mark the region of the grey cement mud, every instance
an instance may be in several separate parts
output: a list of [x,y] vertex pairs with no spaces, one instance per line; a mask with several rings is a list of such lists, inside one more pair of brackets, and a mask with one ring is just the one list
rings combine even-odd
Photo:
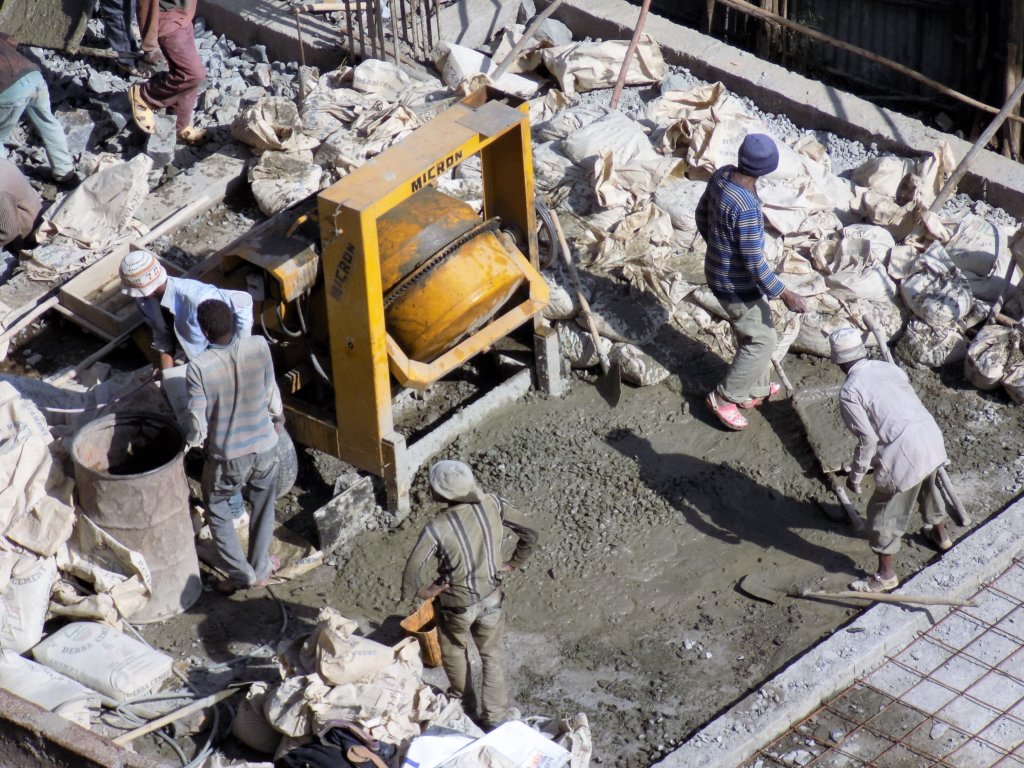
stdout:
[[[667,329],[656,344],[676,375],[662,386],[626,390],[618,408],[608,409],[588,381],[577,380],[563,400],[534,395],[459,440],[448,453],[472,462],[484,487],[510,498],[542,532],[542,547],[526,569],[507,579],[508,665],[513,696],[525,714],[589,713],[601,764],[632,767],[648,765],[708,719],[858,613],[853,606],[786,599],[774,606],[750,600],[735,589],[745,573],[764,569],[797,585],[836,589],[875,561],[864,543],[825,514],[837,512],[788,401],[771,402],[743,434],[725,433],[713,422],[701,401],[725,363]],[[396,640],[401,569],[420,527],[434,510],[419,479],[413,493],[413,515],[395,531],[362,533],[350,554],[336,556],[316,572],[274,589],[290,614],[286,637],[308,632],[323,604],[337,608],[382,640]],[[915,372],[912,379],[944,428],[953,465],[949,472],[978,523],[1016,494],[1022,469],[1015,441],[1024,415],[1004,400],[963,388],[957,372]],[[281,609],[266,595],[225,599],[209,592],[187,615],[145,633],[152,641],[201,665],[247,652],[280,633]],[[281,506],[290,526],[311,534],[308,514],[329,491],[338,463],[310,452],[299,478],[303,488]],[[826,362],[793,358],[787,364],[794,383],[821,384],[836,380],[839,372]],[[923,540],[912,533],[898,559],[899,572],[907,574],[935,556]],[[266,659],[212,676],[219,682],[273,672]],[[196,666],[194,677],[209,678]]]

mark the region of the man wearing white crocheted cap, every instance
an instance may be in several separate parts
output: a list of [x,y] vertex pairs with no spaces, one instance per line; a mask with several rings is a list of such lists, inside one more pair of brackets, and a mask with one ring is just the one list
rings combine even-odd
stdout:
[[[482,673],[480,722],[486,728],[492,728],[511,718],[504,667],[503,626],[501,575],[523,567],[538,539],[537,533],[522,522],[509,502],[495,494],[485,494],[479,489],[470,466],[458,461],[438,461],[430,469],[429,482],[436,499],[449,502],[449,506],[425,525],[407,562],[403,577],[403,598],[437,599],[442,663],[449,680],[451,695],[461,698],[467,713],[475,714],[475,696],[469,672],[468,651],[471,639],[477,648],[482,662]],[[501,552],[503,528],[517,535],[517,542],[512,556],[506,561]],[[424,566],[432,558],[436,563],[435,579],[425,579]]]
[[924,533],[941,552],[953,546],[945,528],[946,515],[942,498],[936,483],[937,471],[947,460],[942,433],[934,419],[921,402],[904,372],[892,363],[867,359],[860,333],[852,328],[836,330],[829,338],[832,361],[840,366],[847,378],[840,391],[840,407],[844,424],[858,439],[847,484],[850,490],[859,495],[863,479],[870,468],[874,470],[875,489],[867,505],[869,544],[878,557],[878,569],[874,575],[851,583],[851,589],[870,592],[888,591],[899,585],[893,562],[915,506],[919,503],[924,521]]
[[153,332],[153,347],[159,355],[159,368],[164,369],[174,367],[177,358],[181,362],[192,360],[208,348],[209,344],[199,325],[197,317],[198,306],[207,299],[224,301],[233,310],[235,335],[241,338],[250,335],[253,322],[252,299],[246,292],[225,290],[197,280],[170,276],[154,254],[146,250],[134,250],[123,258],[119,269],[123,293],[136,299],[137,306]]

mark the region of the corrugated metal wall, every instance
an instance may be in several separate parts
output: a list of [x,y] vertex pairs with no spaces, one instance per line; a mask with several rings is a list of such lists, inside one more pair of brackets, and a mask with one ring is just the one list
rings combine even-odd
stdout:
[[[983,0],[789,0],[790,19],[847,42],[891,59],[920,72],[952,88],[973,94],[982,86],[977,75],[978,34],[987,2]],[[812,51],[817,63],[836,69],[857,81],[877,86],[881,92],[888,89],[912,93],[928,94],[929,89],[883,66],[856,55],[828,46],[815,44]]]
[[[788,0],[788,18],[831,36],[898,62],[957,90],[981,98],[985,89],[984,65],[978,62],[992,53],[988,48],[1002,41],[986,41],[984,30],[988,14],[999,12],[1001,0]],[[913,80],[859,56],[794,34],[788,38],[788,56],[779,62],[790,68],[810,74],[832,71],[860,85],[859,91],[881,94],[893,92],[927,97],[935,93]],[[714,35],[736,45],[753,48],[756,32],[764,26],[749,16],[719,5],[715,9]],[[705,27],[706,0],[652,0],[652,11],[702,31]],[[637,6],[640,0],[628,0]]]

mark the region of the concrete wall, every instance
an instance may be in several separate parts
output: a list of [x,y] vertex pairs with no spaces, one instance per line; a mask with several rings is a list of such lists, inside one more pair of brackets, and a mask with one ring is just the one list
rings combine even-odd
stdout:
[[[652,14],[644,30],[657,39],[668,62],[684,66],[697,76],[708,81],[721,81],[733,92],[749,98],[766,112],[785,114],[800,127],[827,131],[868,144],[875,143],[882,150],[905,156],[927,154],[943,139],[950,143],[957,158],[962,158],[970,148],[970,143],[928,127],[922,123],[757,58],[750,54]],[[982,151],[961,184],[960,189],[976,198],[1004,208],[1017,218],[1024,218],[1024,166],[989,151]],[[623,0],[566,0],[553,15],[571,27],[577,40],[587,36],[609,39],[630,38],[638,17],[638,9]],[[546,7],[551,0],[537,0],[538,9]]]
[[53,714],[0,688],[0,764],[5,768],[156,768],[157,764],[73,723],[59,715]]

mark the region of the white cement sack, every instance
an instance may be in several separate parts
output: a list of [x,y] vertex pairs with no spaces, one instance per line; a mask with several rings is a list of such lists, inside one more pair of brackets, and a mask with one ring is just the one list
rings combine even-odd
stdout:
[[393,648],[354,634],[359,624],[344,617],[333,608],[323,608],[318,617],[318,624],[303,648],[303,653],[314,658],[315,668],[325,682],[336,685],[359,681],[374,676],[393,662]]
[[[570,105],[571,101],[565,94],[555,88],[547,92],[544,96],[532,99],[528,103],[530,123],[533,128],[532,134],[536,142],[538,138],[537,127],[552,119],[561,111]],[[572,130],[582,126],[577,125]],[[571,130],[564,134],[568,135]],[[557,138],[564,138],[564,135]],[[603,109],[600,114],[604,113]]]
[[431,726],[421,735],[412,740],[401,764],[401,768],[437,768],[453,755],[473,742],[474,739],[460,732],[435,726]]
[[21,396],[16,386],[9,381],[0,381],[0,533],[19,546],[45,556],[54,555],[70,535],[75,515],[70,504],[73,484],[64,474],[59,462],[54,462],[51,453],[52,439],[46,421],[41,412],[31,401]]
[[94,523],[89,517],[81,515],[76,518],[75,530],[66,547],[59,555],[58,561],[61,571],[92,585],[96,593],[110,595],[120,614],[129,619],[146,605],[152,592],[152,577],[146,558],[139,552],[127,548]]
[[284,150],[294,136],[302,130],[303,125],[294,101],[283,97],[266,97],[258,100],[254,105],[242,109],[231,124],[231,134],[233,138],[259,151],[274,150]]
[[965,358],[967,350],[967,340],[963,333],[955,326],[944,326],[934,327],[917,318],[912,318],[896,346],[895,353],[903,362],[915,368],[936,368],[961,361]]
[[[558,335],[559,343],[562,354],[568,361],[573,368],[588,368],[600,364],[600,358],[594,345],[592,335],[574,322],[555,321],[554,326]],[[600,350],[602,354],[608,355],[612,347],[612,341],[600,337]]]
[[889,198],[896,199],[901,185],[904,179],[912,170],[914,166],[914,161],[893,156],[870,158],[852,172],[851,179],[859,186],[866,187]]
[[900,284],[900,292],[909,309],[920,319],[935,327],[947,326],[966,316],[971,310],[973,298],[968,282],[952,264],[940,243],[934,243],[913,264],[911,274]]
[[91,622],[75,622],[61,628],[46,638],[32,649],[32,654],[37,661],[117,701],[125,701],[149,692],[171,674],[172,658],[108,626]]
[[[316,673],[311,675],[289,677],[266,695],[264,702],[264,715],[273,728],[287,737],[303,737],[313,732],[313,716],[308,708],[308,700],[324,695],[330,689]],[[278,748],[279,754],[284,742]]]
[[99,707],[98,694],[66,676],[7,650],[0,652],[0,687],[50,712],[54,712],[86,729],[90,729],[90,707]]
[[641,346],[653,340],[660,329],[667,322],[669,315],[668,311],[651,297],[631,295],[615,296],[604,294],[597,295],[591,305],[592,312],[598,332],[603,336],[617,342],[627,343]]
[[1012,257],[1008,244],[1007,234],[996,224],[987,221],[983,217],[972,214],[963,219],[950,239],[945,245],[946,252],[954,265],[963,272],[975,297],[987,301],[996,301],[1006,288],[1005,275]]
[[825,277],[825,282],[834,296],[843,300],[858,299],[873,301],[890,301],[897,295],[897,287],[887,274],[885,269],[880,263],[870,262],[843,269]]
[[613,345],[609,355],[610,362],[619,363],[623,381],[640,387],[658,384],[669,376],[670,372],[650,355],[634,345],[617,343]]
[[588,178],[587,172],[571,160],[562,149],[560,140],[535,145],[533,150],[534,178],[536,186],[541,191],[550,193],[563,186],[571,185],[577,182],[585,182]]
[[1019,335],[1015,330],[993,323],[981,329],[968,348],[964,361],[964,376],[972,385],[981,390],[988,391],[996,389],[1004,377],[1012,349],[1019,345]]
[[869,248],[870,256],[879,263],[885,263],[890,254],[891,249],[897,246],[891,233],[884,228],[876,225],[861,223],[844,226],[842,233],[843,240],[849,239],[856,240],[865,240],[869,242]]
[[[570,753],[565,749],[523,723],[518,721],[511,721],[500,726],[460,751],[465,752],[482,746],[491,747],[508,759],[516,768],[562,768],[569,763]],[[456,753],[455,758],[461,753]]]
[[130,160],[105,167],[89,176],[76,188],[53,205],[43,214],[43,221],[37,230],[36,237],[41,244],[59,237],[84,248],[99,249],[107,247],[125,238],[133,215],[149,191],[148,176],[154,162],[144,153],[140,153]]
[[684,178],[674,178],[667,183],[660,186],[655,191],[654,200],[658,207],[667,212],[675,229],[687,232],[696,232],[695,209],[707,186],[707,182]]
[[0,591],[0,650],[22,653],[38,643],[43,634],[43,627],[52,586],[58,575],[55,557],[39,557],[32,553],[19,553],[11,551],[0,552],[0,570],[6,583]]
[[468,746],[442,764],[442,768],[519,768],[516,764],[495,748],[491,746],[475,743]]
[[[568,94],[612,87],[616,82],[629,41],[608,40],[600,42],[578,43],[545,49],[542,53],[544,64],[559,83],[561,90]],[[666,66],[657,42],[650,35],[643,35],[630,62],[626,77],[626,85],[641,85],[662,81],[666,72]]]
[[1011,399],[1018,405],[1024,404],[1024,357],[1019,352],[1012,356],[1005,373],[1002,383],[1003,388]]
[[243,743],[259,752],[273,754],[277,749],[282,737],[280,733],[272,728],[263,713],[269,686],[264,682],[256,682],[250,686],[243,701],[239,705],[232,723],[232,733]]
[[621,205],[633,207],[654,193],[663,180],[683,177],[685,165],[677,159],[667,158],[656,152],[643,130],[636,122],[616,111],[577,131],[563,141],[563,151],[577,164],[591,163],[594,169],[595,191],[600,205],[605,208]]
[[390,62],[368,58],[356,66],[352,73],[352,88],[357,91],[379,97],[385,101],[392,102],[397,100],[404,89],[412,83],[411,78],[401,69]]
[[572,134],[595,122],[609,113],[608,108],[595,104],[574,104],[558,111],[545,122],[533,126],[531,132],[535,142],[540,143],[563,140]]
[[258,163],[249,170],[249,177],[252,192],[261,210],[265,215],[270,216],[283,210],[289,206],[318,192],[324,169],[314,163],[310,152],[304,151],[297,153],[267,152],[262,155]]
[[[542,270],[542,275],[549,288],[550,296],[549,302],[542,312],[543,317],[548,320],[570,320],[578,314],[580,308],[575,290],[570,281],[566,280],[560,271],[548,270]],[[584,284],[582,288],[584,296],[589,301],[591,295]]]

